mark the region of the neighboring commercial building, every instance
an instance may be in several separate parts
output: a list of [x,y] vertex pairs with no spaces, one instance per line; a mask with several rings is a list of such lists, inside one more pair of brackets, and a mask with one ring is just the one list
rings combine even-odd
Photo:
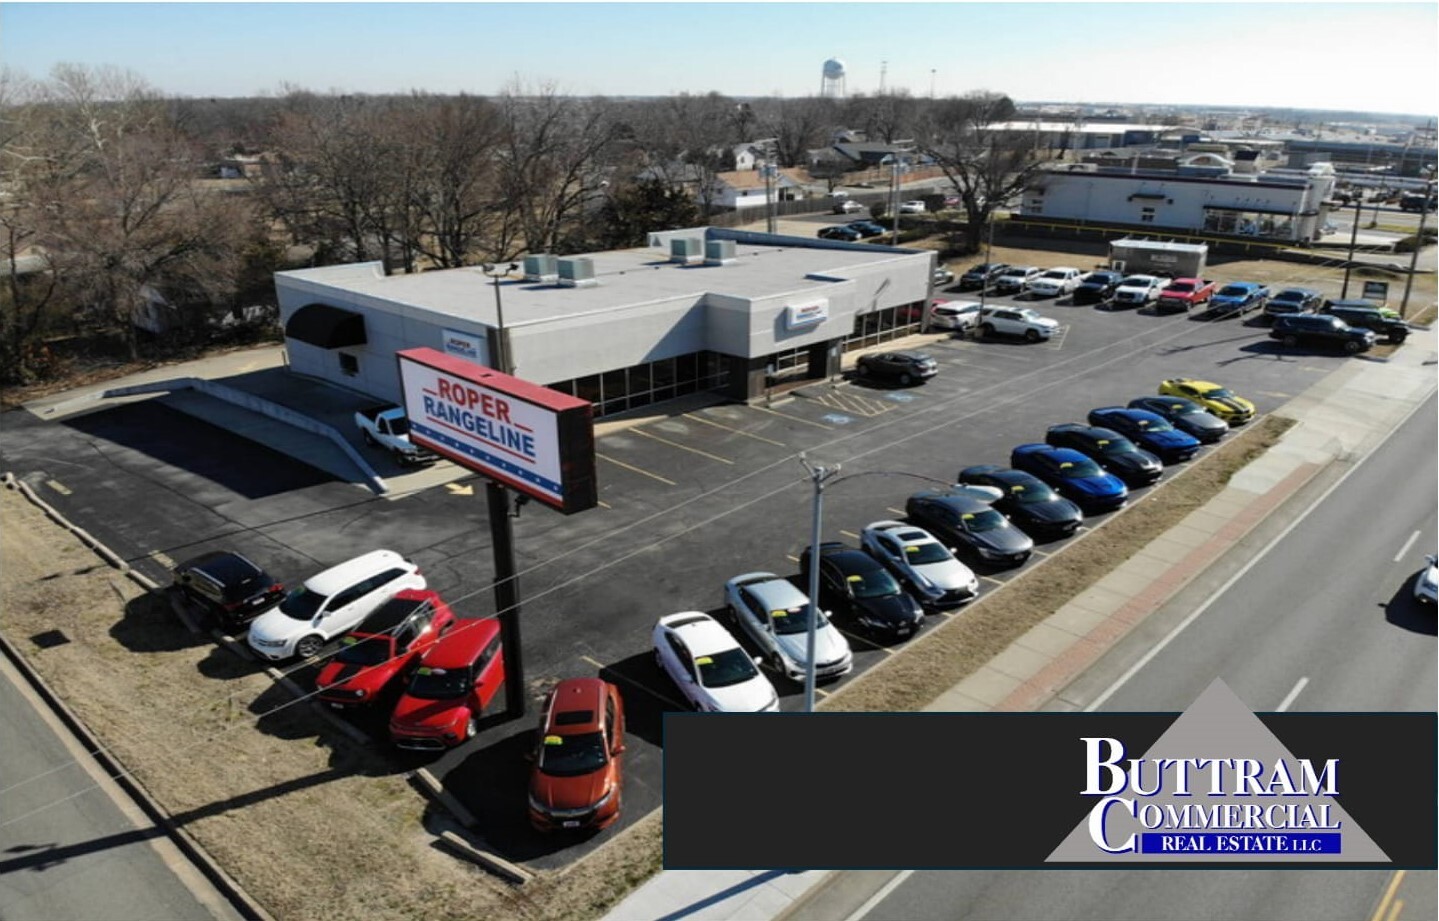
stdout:
[[591,401],[599,417],[701,391],[716,391],[739,401],[762,397],[776,382],[825,378],[839,373],[843,351],[874,346],[919,331],[931,289],[934,252],[702,227],[651,234],[649,247],[570,258],[526,257],[527,279],[504,280],[498,288],[504,322],[500,323],[495,282],[478,267],[385,276],[377,262],[278,272],[275,280],[290,369],[395,402],[401,396],[395,351],[425,345],[490,365],[490,339],[502,325],[515,375]]
[[1072,164],[1065,168],[1045,170],[1036,175],[1023,194],[1019,217],[1026,219],[1053,219],[1115,225],[1130,225],[1147,230],[1245,236],[1285,242],[1310,242],[1318,237],[1328,215],[1336,180],[1329,164],[1317,164],[1302,176],[1232,172],[1224,165],[1182,165],[1173,170],[1108,169],[1090,164]]
[[1147,124],[1059,121],[1051,121],[1036,119],[1017,119],[1012,121],[990,123],[982,129],[988,134],[1001,135],[1013,142],[1019,140],[1030,142],[1035,149],[1056,150],[1081,150],[1155,145],[1163,134],[1174,129],[1163,125]]

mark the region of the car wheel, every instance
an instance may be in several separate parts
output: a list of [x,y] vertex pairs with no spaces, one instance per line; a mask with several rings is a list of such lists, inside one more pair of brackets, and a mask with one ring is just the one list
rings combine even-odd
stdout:
[[1036,331],[1038,330],[1030,329],[1026,330],[1025,337],[1030,343],[1039,341],[1041,335]]
[[1289,347],[1293,347],[1297,345],[1298,341],[1297,336],[1290,334],[1285,334],[1281,340],[1284,346]]
[[903,386],[908,386],[912,381],[912,377],[907,373],[901,373],[899,377],[899,383]]
[[767,658],[769,664],[773,670],[782,675],[786,673],[783,660],[778,652],[772,652]]
[[297,656],[302,659],[307,659],[317,654],[323,646],[324,640],[320,635],[312,634],[301,638],[297,643],[295,648]]
[[1360,344],[1355,341],[1346,341],[1343,347],[1345,352],[1349,354],[1353,354],[1358,352],[1360,348]]
[[988,338],[993,336],[995,332],[995,329],[993,325],[989,323],[985,323],[979,328],[984,337]]
[[1390,344],[1400,344],[1404,342],[1407,337],[1407,333],[1393,332],[1388,335],[1387,340]]
[[870,374],[870,370],[868,366],[864,364],[859,364],[857,367],[857,372],[860,377],[868,377]]

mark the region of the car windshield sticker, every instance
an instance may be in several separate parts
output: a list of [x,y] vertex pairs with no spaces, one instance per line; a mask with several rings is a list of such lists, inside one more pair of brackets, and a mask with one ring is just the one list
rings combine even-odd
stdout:
[[544,744],[547,746],[558,746],[563,744],[563,737],[555,735],[549,735],[544,737]]
[[1145,419],[1138,420],[1138,424],[1141,428],[1145,427],[1149,424],[1149,420]]
[[775,618],[779,618],[786,617],[789,612],[782,610],[775,610],[771,612],[771,616]]
[[1069,468],[1073,466],[1073,462],[1066,462],[1068,461],[1060,463],[1060,469],[1065,469]]
[[1100,446],[1104,446],[1109,444],[1111,442],[1107,439],[1099,439],[1096,443]]
[[847,581],[852,583],[859,582],[863,582],[863,577],[859,575],[851,575],[847,577]]
[[973,513],[964,513],[962,516],[962,520],[971,520],[975,517]]
[[906,546],[905,550],[908,553],[916,553],[921,549],[917,546]]
[[713,664],[713,659],[708,656],[696,658],[695,663],[702,666]]
[[1025,491],[1025,486],[1021,484],[1015,484],[1011,486],[1011,491],[1016,493]]
[[358,638],[351,636],[345,636],[341,641],[342,645],[347,645],[345,646],[353,645],[359,642]]

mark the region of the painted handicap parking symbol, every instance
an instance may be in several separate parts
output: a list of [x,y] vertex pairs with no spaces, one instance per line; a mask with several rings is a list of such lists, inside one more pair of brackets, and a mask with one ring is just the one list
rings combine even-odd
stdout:
[[846,415],[835,413],[829,413],[822,417],[824,422],[837,425],[846,425],[853,421],[851,417]]
[[912,394],[906,393],[888,393],[883,398],[893,402],[902,403],[912,402],[916,397]]

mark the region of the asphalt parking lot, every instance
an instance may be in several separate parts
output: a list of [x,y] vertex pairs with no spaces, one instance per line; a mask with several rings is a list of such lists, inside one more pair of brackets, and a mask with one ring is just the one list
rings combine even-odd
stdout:
[[[648,638],[657,617],[683,610],[719,611],[724,580],[755,569],[796,576],[799,555],[809,538],[812,490],[796,456],[843,466],[842,474],[885,471],[949,480],[962,466],[1007,462],[1012,446],[1042,439],[1048,425],[1082,420],[1089,409],[1152,393],[1163,378],[1185,376],[1219,381],[1271,411],[1350,357],[1280,349],[1260,325],[1074,306],[1051,300],[1025,302],[1064,325],[1052,342],[938,340],[923,347],[940,362],[940,375],[923,385],[904,389],[842,381],[814,383],[768,406],[717,405],[655,419],[598,439],[601,507],[567,519],[531,503],[516,522],[528,681],[536,697],[561,677],[599,674],[618,684],[625,700],[630,737],[621,824],[635,821],[660,803],[662,713],[677,708],[678,693],[654,665]],[[207,549],[238,548],[290,583],[377,546],[394,549],[419,563],[430,582],[464,618],[491,614],[489,537],[483,495],[474,478],[388,500],[169,407],[163,396],[50,423],[13,411],[0,432],[0,464],[142,571],[165,583],[172,564]],[[492,721],[475,740],[437,760],[395,753],[397,770],[426,763],[479,818],[489,845],[512,859],[543,867],[561,866],[614,833],[575,839],[538,836],[525,823],[525,762],[533,721]],[[868,477],[833,482],[826,491],[824,538],[855,544],[868,522],[901,516],[906,496],[928,484],[902,478]],[[851,635],[858,675],[893,652]],[[800,706],[801,688],[772,675],[786,710]],[[981,598],[1015,573],[981,571]],[[1063,541],[1041,545],[1035,558],[1063,550]],[[378,734],[384,721],[360,717],[359,723]]]

